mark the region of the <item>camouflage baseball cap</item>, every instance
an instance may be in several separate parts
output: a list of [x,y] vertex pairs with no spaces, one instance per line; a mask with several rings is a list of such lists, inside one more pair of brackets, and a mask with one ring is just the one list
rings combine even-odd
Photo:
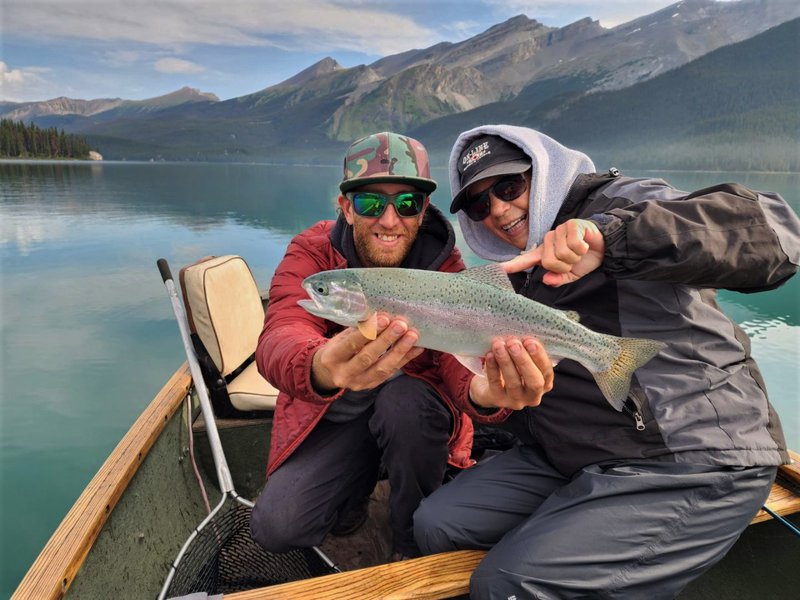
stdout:
[[390,132],[382,132],[361,138],[352,143],[347,152],[344,161],[344,175],[339,187],[343,194],[357,187],[373,183],[407,183],[429,194],[436,189],[436,182],[430,178],[430,170],[427,150],[418,140]]

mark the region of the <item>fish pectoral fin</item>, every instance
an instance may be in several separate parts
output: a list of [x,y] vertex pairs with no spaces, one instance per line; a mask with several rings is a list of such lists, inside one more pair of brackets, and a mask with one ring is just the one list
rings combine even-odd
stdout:
[[377,338],[377,313],[373,312],[368,318],[362,321],[358,322],[357,327],[361,334],[368,339],[373,340]]
[[453,356],[464,366],[476,375],[483,376],[484,374],[482,359],[479,357],[454,354]]

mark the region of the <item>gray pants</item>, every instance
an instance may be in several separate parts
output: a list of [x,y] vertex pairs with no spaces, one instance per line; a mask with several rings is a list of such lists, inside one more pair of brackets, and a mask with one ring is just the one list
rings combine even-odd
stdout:
[[649,461],[587,467],[570,479],[558,473],[535,447],[521,445],[463,472],[422,502],[414,517],[414,533],[420,549],[426,554],[461,549],[486,549],[490,551],[471,576],[470,598],[506,600],[580,598],[674,599],[684,586],[722,559],[767,498],[777,467],[731,468]]
[[452,427],[450,411],[433,388],[419,379],[403,375],[386,383],[375,392],[373,407],[351,420],[343,422],[320,421],[298,448],[268,479],[256,502],[251,519],[251,532],[254,539],[270,552],[283,552],[293,548],[319,545],[341,516],[362,502],[373,491],[381,461],[387,470],[390,487],[389,502],[394,551],[411,556],[420,554],[413,539],[412,517],[421,499],[441,485],[447,465],[449,439]]

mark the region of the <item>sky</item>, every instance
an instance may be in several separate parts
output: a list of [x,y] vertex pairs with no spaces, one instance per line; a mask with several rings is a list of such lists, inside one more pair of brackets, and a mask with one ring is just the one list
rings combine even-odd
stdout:
[[223,100],[252,93],[279,83],[329,55],[346,68],[370,63],[382,57],[417,48],[426,48],[442,41],[459,42],[521,13],[548,26],[560,27],[589,16],[609,28],[674,4],[675,0],[165,0],[0,0],[0,100],[18,102],[39,101],[64,96],[77,99],[116,98],[139,100],[160,96],[186,86],[214,94]]

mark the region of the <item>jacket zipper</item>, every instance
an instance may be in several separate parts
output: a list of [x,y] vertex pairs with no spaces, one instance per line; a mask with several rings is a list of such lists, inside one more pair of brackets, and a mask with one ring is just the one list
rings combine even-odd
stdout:
[[632,416],[635,422],[635,426],[637,431],[641,431],[645,430],[645,426],[641,411],[635,402],[632,398],[628,398],[623,405],[623,409],[631,416]]
[[528,272],[527,271],[525,280],[523,284],[518,293],[528,298],[528,289],[531,282],[534,270],[537,268],[535,267]]

